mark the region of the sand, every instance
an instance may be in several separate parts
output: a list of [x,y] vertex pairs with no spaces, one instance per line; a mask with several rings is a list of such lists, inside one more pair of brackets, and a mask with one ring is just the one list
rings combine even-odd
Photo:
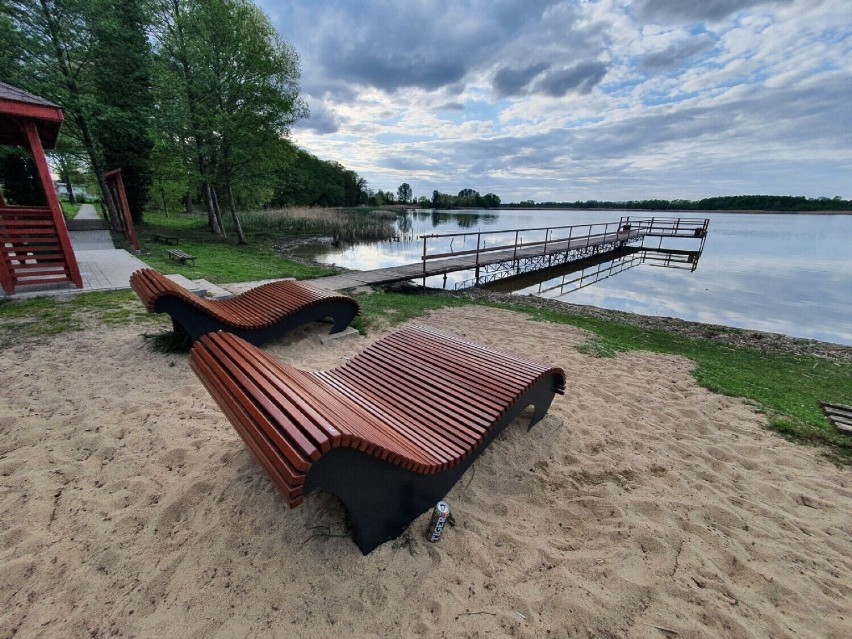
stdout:
[[[852,477],[811,448],[792,444],[765,429],[764,418],[743,401],[713,394],[696,385],[687,359],[638,352],[598,360],[575,349],[589,336],[579,329],[533,322],[509,311],[471,307],[436,312],[422,321],[522,355],[564,367],[568,373],[567,393],[530,433],[519,419],[486,451],[447,496],[457,522],[436,545],[424,540],[427,514],[415,521],[407,534],[363,557],[345,532],[345,514],[334,497],[314,494],[290,511],[181,356],[166,356],[146,350],[139,335],[143,327],[101,328],[65,335],[0,355],[0,637],[505,637],[852,637]],[[327,326],[314,324],[267,347],[288,363],[313,370],[337,365],[382,334],[320,342]]]

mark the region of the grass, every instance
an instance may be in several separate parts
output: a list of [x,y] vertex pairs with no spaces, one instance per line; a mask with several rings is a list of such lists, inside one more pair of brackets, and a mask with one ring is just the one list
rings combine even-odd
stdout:
[[74,219],[82,205],[78,203],[72,204],[69,202],[64,200],[60,200],[60,202],[64,217],[68,220]]
[[0,352],[16,345],[27,343],[42,337],[51,336],[84,329],[94,321],[106,326],[118,326],[137,321],[151,322],[156,319],[148,314],[132,291],[95,292],[56,297],[40,297],[12,301],[6,300],[0,301],[0,313],[4,320],[0,325]]
[[[310,266],[282,258],[273,248],[273,244],[280,236],[264,230],[246,229],[248,244],[238,246],[231,233],[227,239],[215,236],[208,231],[206,217],[201,215],[173,215],[169,217],[159,214],[147,213],[143,224],[137,228],[144,260],[154,268],[169,273],[177,272],[191,279],[203,278],[215,283],[237,282],[286,277],[306,279],[328,275],[335,273],[334,269]],[[178,248],[197,257],[195,265],[182,265],[168,258],[167,249],[176,247],[155,242],[150,239],[155,234],[180,237]]]
[[792,439],[827,444],[848,462],[852,461],[852,440],[835,432],[825,419],[819,407],[819,400],[847,404],[852,403],[852,365],[811,356],[785,356],[768,354],[752,348],[725,346],[706,339],[686,337],[669,332],[635,327],[611,321],[527,308],[520,305],[516,309],[537,320],[571,324],[595,333],[594,348],[599,352],[616,353],[620,351],[642,350],[685,356],[696,363],[693,374],[698,383],[711,391],[752,401],[759,410],[766,413],[770,427]]
[[[337,273],[336,269],[307,265],[283,258],[273,247],[282,240],[324,236],[346,241],[385,239],[392,237],[396,214],[389,211],[374,211],[367,209],[338,209],[295,208],[241,213],[241,220],[248,244],[238,245],[235,240],[235,234],[230,225],[230,218],[226,216],[227,239],[215,236],[208,231],[206,214],[164,216],[159,213],[145,213],[144,221],[137,229],[144,260],[158,270],[179,273],[191,279],[203,278],[216,283],[237,282],[286,277],[308,279]],[[179,248],[197,258],[194,265],[182,265],[168,258],[169,245],[152,241],[154,235],[174,236],[180,238]]]
[[277,238],[305,238],[330,237],[336,240],[349,242],[387,240],[394,236],[394,224],[398,215],[391,211],[367,209],[341,209],[306,207],[293,207],[291,208],[263,210],[243,213],[241,217],[244,228],[250,228],[256,232],[263,232],[276,235]]

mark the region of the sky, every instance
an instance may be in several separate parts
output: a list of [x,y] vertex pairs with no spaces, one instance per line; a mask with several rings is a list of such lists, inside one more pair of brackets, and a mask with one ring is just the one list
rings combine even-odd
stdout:
[[501,196],[502,202],[703,198],[717,195],[762,194],[852,198],[852,0],[255,0],[301,57],[301,88],[312,115],[292,128],[294,142],[323,159],[337,161],[366,179],[370,188],[395,191],[403,181],[411,185],[414,195],[430,197],[433,190],[454,194],[467,187]]

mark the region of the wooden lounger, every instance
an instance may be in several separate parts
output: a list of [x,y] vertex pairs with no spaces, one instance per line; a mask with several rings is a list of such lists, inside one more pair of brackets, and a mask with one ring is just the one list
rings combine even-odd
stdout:
[[195,343],[190,356],[191,366],[283,495],[290,508],[301,504],[305,495],[320,487],[340,498],[350,514],[355,542],[364,554],[402,533],[411,521],[439,501],[498,433],[530,405],[535,406],[530,428],[545,415],[556,393],[564,393],[564,373],[561,369],[526,361],[427,327],[410,327],[378,341],[338,368],[323,372],[306,372],[287,366],[235,336],[224,332],[210,333]]
[[358,302],[347,296],[328,292],[294,281],[284,281],[264,284],[227,300],[207,300],[191,293],[154,269],[142,269],[131,274],[130,283],[145,305],[149,312],[168,313],[171,317],[176,331],[186,333],[194,341],[206,333],[222,329],[237,334],[253,344],[259,345],[299,325],[329,317],[333,320],[332,333],[344,330],[359,312]]

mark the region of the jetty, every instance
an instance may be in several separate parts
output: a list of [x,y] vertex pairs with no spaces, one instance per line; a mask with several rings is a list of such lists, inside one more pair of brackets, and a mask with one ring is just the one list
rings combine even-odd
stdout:
[[420,280],[425,287],[427,278],[442,275],[445,287],[448,273],[470,271],[470,277],[455,284],[456,288],[487,283],[525,273],[544,270],[576,262],[583,263],[594,257],[596,261],[610,256],[614,258],[633,252],[643,252],[650,255],[657,254],[662,261],[687,263],[693,271],[704,248],[710,220],[703,218],[651,217],[647,218],[622,217],[616,222],[490,231],[476,231],[446,234],[421,235],[423,246],[420,262],[365,271],[352,271],[311,281],[318,286],[336,290],[414,280]]

